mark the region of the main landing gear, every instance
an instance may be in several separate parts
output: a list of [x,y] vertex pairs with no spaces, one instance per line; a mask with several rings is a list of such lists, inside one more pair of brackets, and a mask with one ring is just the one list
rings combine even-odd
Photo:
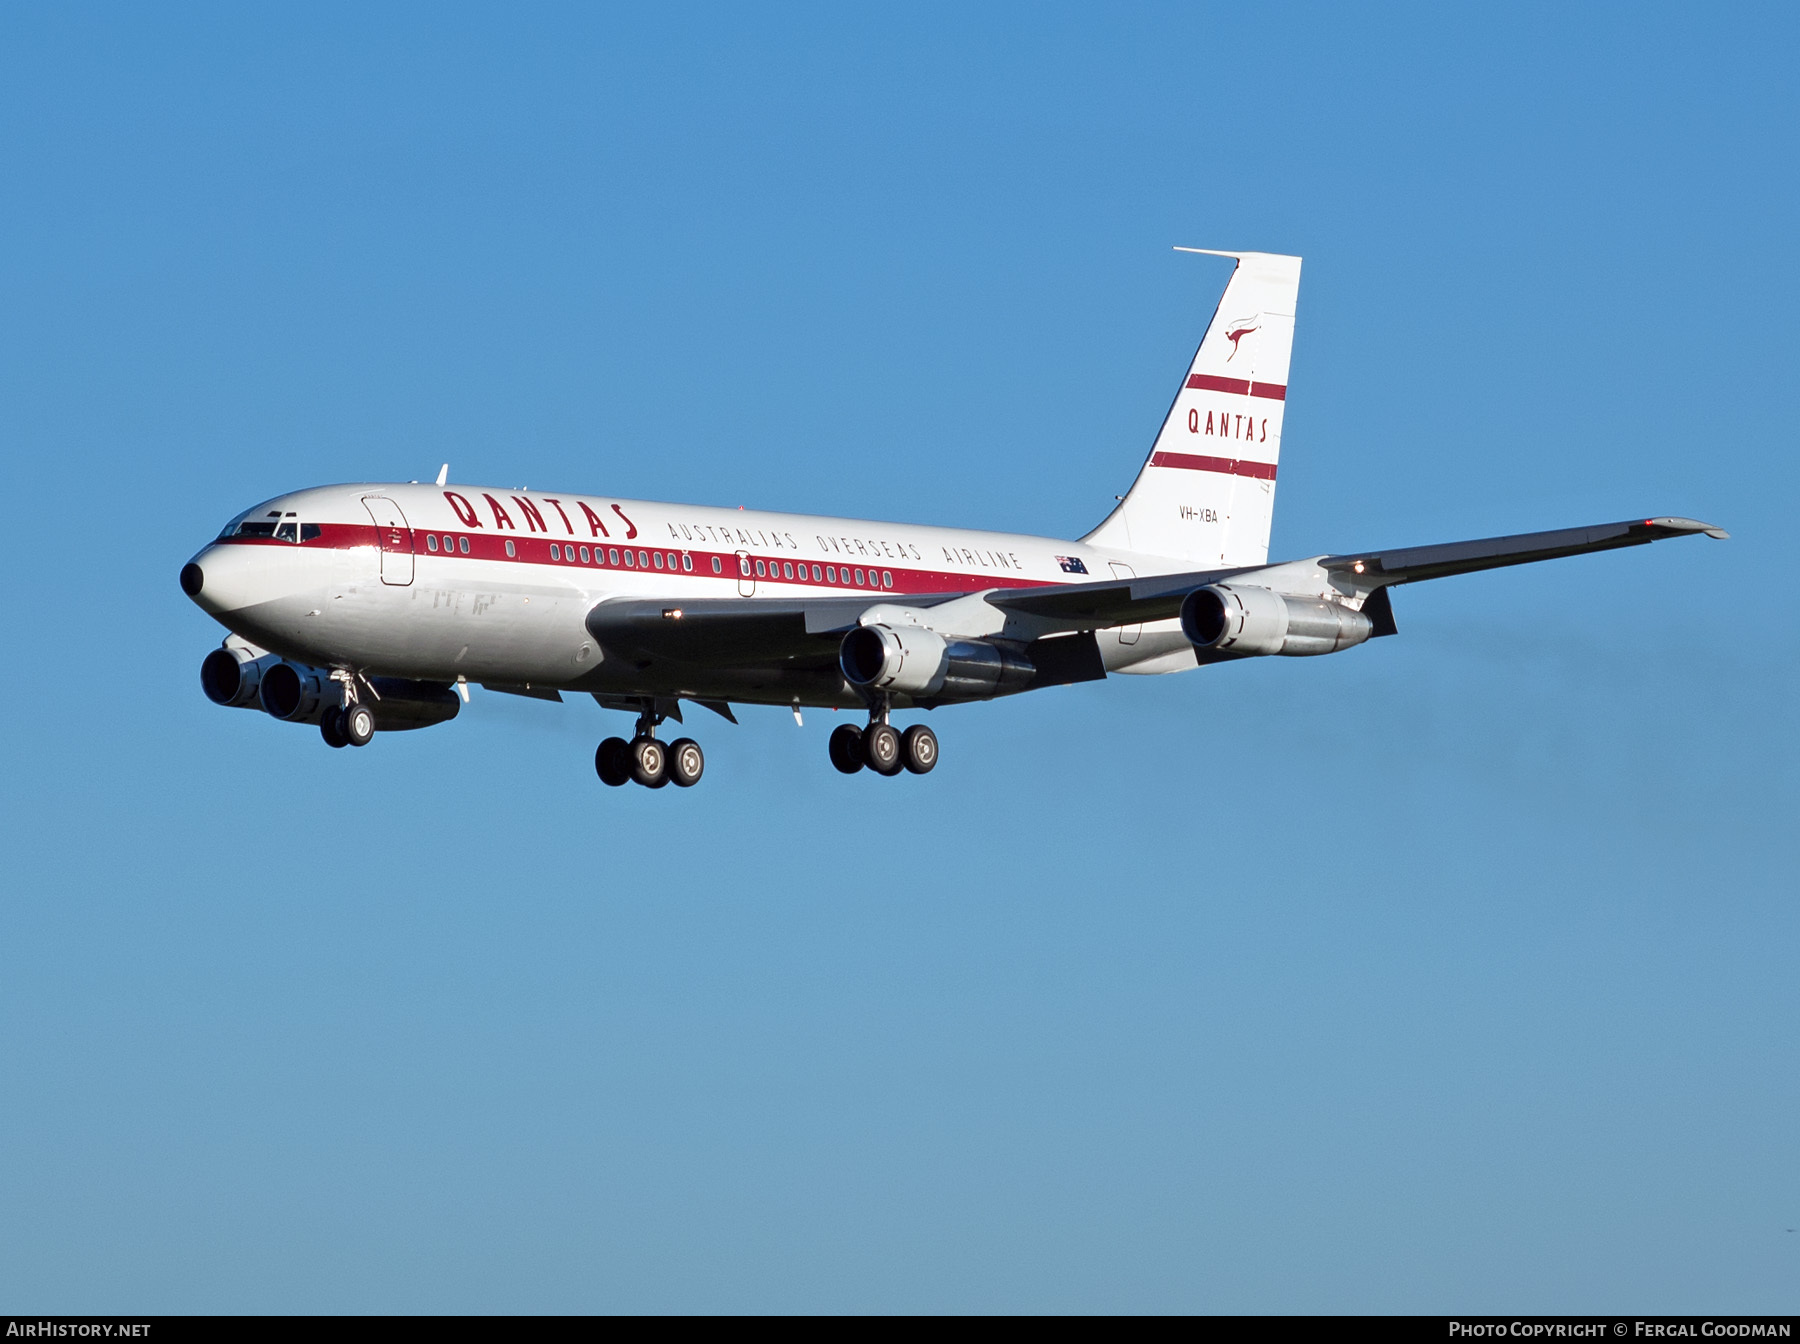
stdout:
[[828,744],[831,762],[841,773],[854,774],[866,766],[878,774],[891,777],[905,771],[921,775],[930,772],[938,762],[939,748],[934,731],[922,724],[915,724],[901,733],[887,722],[887,706],[881,705],[872,711],[870,724],[863,730],[847,723],[833,730]]
[[326,708],[320,720],[321,736],[326,744],[333,748],[368,745],[375,733],[375,719],[372,709],[355,698],[354,683],[347,674],[333,673],[333,679],[342,681],[345,687],[345,704]]
[[665,745],[655,737],[655,730],[666,717],[646,709],[638,719],[634,738],[630,741],[615,737],[604,739],[598,746],[595,757],[596,772],[603,783],[614,788],[631,781],[656,790],[672,783],[681,788],[691,787],[699,781],[704,771],[704,756],[698,743],[686,737]]

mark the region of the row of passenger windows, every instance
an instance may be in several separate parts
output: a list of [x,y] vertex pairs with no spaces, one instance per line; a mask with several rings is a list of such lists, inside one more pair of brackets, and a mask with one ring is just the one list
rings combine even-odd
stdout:
[[[582,546],[554,543],[549,544],[550,559],[557,562],[605,565],[687,572],[694,572],[693,556],[683,553]],[[857,567],[811,564],[810,577],[812,582],[884,588],[893,588],[892,572]],[[740,577],[754,576],[762,578],[807,582],[810,567],[804,563],[768,561],[739,556]],[[467,554],[471,551],[468,537],[442,536],[426,534],[428,551]],[[723,564],[719,556],[712,556],[709,564],[714,575],[723,574]],[[507,539],[505,549],[508,558],[517,558],[515,542]]]
[[[810,568],[810,581],[847,585],[893,588],[892,572],[869,569],[812,564]],[[809,566],[805,563],[767,561],[759,559],[754,562],[754,572],[757,577],[803,581],[807,580]],[[749,577],[751,562],[747,557],[739,556],[740,573],[741,577]]]

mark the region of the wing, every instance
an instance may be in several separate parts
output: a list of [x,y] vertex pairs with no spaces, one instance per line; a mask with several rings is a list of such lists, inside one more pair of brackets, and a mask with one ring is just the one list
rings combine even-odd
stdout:
[[1664,517],[1468,541],[1321,558],[1319,565],[1330,573],[1354,575],[1360,586],[1380,587],[1641,544],[1673,537],[1700,534],[1724,540],[1729,534],[1719,527],[1688,518]]
[[[1364,590],[1493,568],[1643,544],[1672,537],[1700,534],[1722,539],[1730,535],[1718,527],[1687,518],[1664,517],[1444,544],[1320,557],[1310,563],[1332,575],[1342,575]],[[994,591],[986,595],[987,602],[1000,609],[1077,628],[1093,628],[1171,618],[1178,615],[1184,597],[1198,587],[1234,579],[1260,582],[1293,565],[1184,572],[1136,579]]]
[[[844,633],[856,626],[859,616],[880,599],[853,596],[805,599],[733,598],[689,600],[624,599],[601,602],[589,614],[585,624],[597,643],[618,657],[652,660],[668,660],[702,667],[763,666],[795,660],[833,662]],[[931,605],[946,599],[907,597],[908,605]]]
[[[880,594],[806,598],[731,598],[684,600],[621,599],[599,603],[587,616],[587,628],[597,642],[616,656],[646,661],[668,660],[703,667],[834,664],[842,637],[871,606],[884,603],[926,608],[978,600],[1021,620],[1020,639],[1175,618],[1188,594],[1204,585],[1237,579],[1280,585],[1286,565],[1205,570],[1094,582],[992,590],[979,594]],[[1346,579],[1367,593],[1385,586],[1646,543],[1683,535],[1728,536],[1721,528],[1689,519],[1665,517],[1470,541],[1317,558],[1300,563]]]
[[[654,663],[673,663],[704,668],[786,667],[795,670],[830,670],[835,677],[842,639],[872,607],[883,605],[928,608],[980,600],[982,594],[890,594],[806,599],[727,598],[680,602],[628,599],[602,602],[590,611],[586,623],[589,634],[611,654],[647,667]],[[1035,687],[1103,679],[1106,672],[1093,637],[1067,638],[1067,634],[1111,622],[1079,617],[1061,622],[1033,621],[1033,628],[1007,637],[1021,645],[1035,672],[1030,684]]]

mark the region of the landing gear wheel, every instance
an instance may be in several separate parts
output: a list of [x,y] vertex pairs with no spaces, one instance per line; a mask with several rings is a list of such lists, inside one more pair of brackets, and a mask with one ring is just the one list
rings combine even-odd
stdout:
[[862,734],[862,752],[865,763],[878,774],[891,777],[902,770],[900,733],[887,723],[876,723],[870,725]]
[[372,710],[366,705],[354,703],[341,710],[341,724],[344,737],[350,745],[359,747],[369,744],[375,732],[375,722]]
[[595,755],[595,766],[598,777],[606,786],[617,787],[624,785],[632,779],[633,763],[630,746],[623,738],[610,737],[600,742]]
[[342,748],[348,745],[343,728],[341,708],[333,706],[326,709],[320,723],[320,730],[324,743],[333,748]]
[[905,770],[922,775],[930,772],[938,762],[939,750],[938,743],[933,730],[922,724],[917,724],[908,728],[902,736],[901,755]]
[[647,787],[660,788],[668,782],[668,757],[664,744],[648,736],[636,738],[629,746],[632,765],[631,776],[636,782]]
[[704,769],[704,758],[699,744],[691,739],[681,738],[670,744],[667,750],[667,776],[670,782],[681,788],[691,787],[699,781]]
[[830,736],[828,745],[831,762],[837,770],[847,775],[856,773],[863,769],[865,764],[862,753],[863,732],[852,725],[844,723],[835,729]]

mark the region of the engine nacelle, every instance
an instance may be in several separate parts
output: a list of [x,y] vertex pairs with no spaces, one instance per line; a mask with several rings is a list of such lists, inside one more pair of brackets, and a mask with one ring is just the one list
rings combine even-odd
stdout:
[[[457,716],[461,702],[450,686],[441,683],[377,676],[365,683],[372,692],[362,698],[374,714],[376,730],[386,732],[416,729],[447,721]],[[342,703],[342,690],[327,671],[279,660],[261,675],[260,704],[271,715],[286,722],[319,723],[326,710]]]
[[849,683],[865,690],[902,693],[916,700],[977,700],[1022,690],[1032,681],[1036,668],[1022,654],[987,641],[947,639],[923,627],[869,624],[848,632],[840,648],[840,667]]
[[228,646],[213,650],[202,660],[201,683],[204,694],[216,704],[228,707],[260,708],[258,696],[262,675],[281,661],[275,654],[257,654],[246,648]]
[[263,671],[258,695],[263,709],[275,718],[289,722],[318,723],[327,708],[341,703],[341,691],[325,671],[282,660]]
[[459,712],[461,703],[457,694],[446,684],[375,676],[370,682],[379,699],[370,698],[366,701],[374,711],[377,730],[386,732],[422,728],[453,719]]
[[1184,634],[1200,650],[1247,656],[1273,655],[1309,656],[1333,653],[1370,639],[1374,629],[1371,618],[1336,601],[1283,595],[1261,586],[1214,584],[1190,592],[1180,608],[1180,624]]

